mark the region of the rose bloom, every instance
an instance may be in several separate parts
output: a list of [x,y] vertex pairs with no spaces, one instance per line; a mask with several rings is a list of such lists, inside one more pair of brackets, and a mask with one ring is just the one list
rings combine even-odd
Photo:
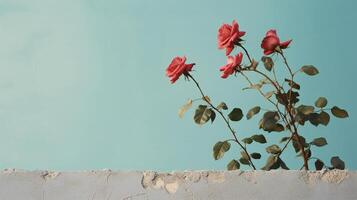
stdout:
[[166,74],[170,79],[171,83],[175,83],[175,82],[182,74],[187,75],[189,71],[191,71],[193,66],[196,65],[193,63],[189,64],[185,64],[186,60],[186,57],[184,56],[182,57],[176,57],[172,60],[170,65],[168,66],[166,70]]
[[226,24],[224,24],[219,28],[218,33],[218,48],[221,49],[226,49],[226,55],[229,55],[232,51],[234,48],[234,44],[237,42],[239,42],[240,38],[241,37],[245,35],[245,32],[241,31],[239,31],[239,27],[238,23],[234,20],[232,23],[232,25]]
[[280,40],[276,32],[276,30],[272,29],[268,31],[261,44],[261,48],[265,49],[264,50],[264,54],[267,55],[269,55],[273,53],[278,49],[275,48],[279,47],[281,49],[286,49],[291,42],[293,40],[288,40],[284,42],[280,42]]
[[221,76],[221,78],[226,78],[230,75],[231,75],[239,68],[242,61],[243,55],[240,51],[236,56],[228,56],[227,63],[227,64],[221,67],[220,66],[220,71],[224,72],[223,73]]

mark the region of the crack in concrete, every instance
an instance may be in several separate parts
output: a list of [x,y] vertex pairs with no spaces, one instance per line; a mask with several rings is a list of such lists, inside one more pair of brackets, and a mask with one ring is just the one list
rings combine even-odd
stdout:
[[[139,194],[130,195],[126,197],[125,197],[121,200],[132,200],[133,198],[143,196],[148,194],[146,193],[137,193]],[[147,195],[146,198],[147,200]]]

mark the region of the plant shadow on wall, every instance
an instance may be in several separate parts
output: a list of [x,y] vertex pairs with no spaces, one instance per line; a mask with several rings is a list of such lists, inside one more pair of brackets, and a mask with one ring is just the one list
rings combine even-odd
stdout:
[[[345,163],[337,156],[333,156],[330,161],[331,166],[329,166],[320,159],[312,155],[312,146],[319,147],[327,145],[327,140],[322,137],[316,138],[311,141],[307,141],[299,130],[299,126],[304,126],[308,122],[317,127],[320,125],[327,126],[330,120],[330,113],[337,118],[348,118],[348,112],[336,106],[331,107],[327,107],[328,102],[325,97],[320,97],[315,101],[314,105],[306,105],[299,102],[300,90],[300,85],[296,82],[295,77],[299,72],[309,76],[314,76],[319,73],[318,69],[312,65],[304,65],[296,71],[290,66],[285,56],[285,52],[292,40],[281,42],[277,34],[276,30],[269,30],[263,39],[261,45],[264,55],[260,60],[265,69],[259,66],[259,62],[250,57],[248,50],[243,45],[243,37],[246,33],[239,30],[239,26],[237,22],[233,20],[232,24],[223,24],[218,31],[218,49],[226,49],[227,63],[219,69],[222,73],[221,77],[225,79],[232,75],[241,75],[247,82],[250,85],[242,90],[250,89],[255,90],[271,105],[271,109],[264,109],[259,106],[252,107],[246,114],[246,118],[248,121],[263,110],[265,111],[258,123],[259,128],[266,132],[280,132],[287,131],[289,135],[281,138],[282,145],[273,144],[266,147],[266,151],[269,155],[265,165],[260,169],[267,170],[280,168],[285,169],[289,169],[287,164],[280,158],[290,143],[295,150],[298,157],[301,157],[303,161],[302,169],[309,170],[309,161],[314,161],[316,170],[327,169],[345,169]],[[261,159],[261,153],[248,151],[246,146],[256,143],[264,144],[268,142],[263,134],[258,134],[245,138],[239,138],[239,134],[232,128],[232,123],[242,120],[244,115],[242,109],[238,108],[234,108],[229,111],[228,106],[223,101],[216,106],[204,92],[198,82],[191,73],[194,63],[186,64],[186,57],[175,57],[166,70],[166,74],[170,79],[171,83],[175,83],[182,74],[186,80],[192,80],[195,85],[198,89],[202,98],[190,100],[179,109],[179,116],[182,117],[187,110],[191,108],[194,102],[204,102],[195,109],[194,122],[200,125],[207,123],[209,121],[214,122],[217,116],[223,119],[232,138],[216,142],[213,148],[213,156],[215,160],[222,158],[226,152],[230,149],[233,144],[237,145],[241,150],[241,154],[240,158],[231,160],[227,165],[227,170],[232,170],[239,169],[241,164],[249,166],[256,171],[257,167],[254,163],[254,159]],[[283,63],[286,69],[287,75],[281,79],[276,75],[276,66],[271,57],[273,55],[277,55],[282,57]],[[242,65],[243,53],[241,52],[233,56],[230,55],[234,48],[240,48],[244,53],[249,65]],[[258,82],[253,82],[249,76],[253,74],[258,75],[261,80]],[[269,92],[263,92],[263,88]]]

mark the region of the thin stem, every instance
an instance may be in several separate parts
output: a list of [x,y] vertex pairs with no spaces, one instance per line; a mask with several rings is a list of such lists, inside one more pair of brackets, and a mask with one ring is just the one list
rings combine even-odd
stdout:
[[217,112],[219,113],[222,118],[225,122],[227,126],[232,134],[236,143],[240,146],[247,155],[252,168],[255,170],[256,170],[256,168],[252,161],[252,160],[249,153],[248,153],[246,148],[240,143],[235,132],[231,126],[228,120],[221,111],[214,106],[211,102],[207,101],[203,92],[197,81],[193,78],[191,74],[187,73],[187,76],[193,80],[200,92],[203,98],[206,102],[208,104]]
[[[263,73],[255,69],[253,71],[254,71],[262,75],[272,83],[276,89],[278,93],[281,93],[279,89],[280,87],[283,91],[284,90],[283,87],[281,87],[277,81],[275,74],[275,69],[274,72],[275,79],[278,85],[275,84],[270,77]],[[278,103],[275,104],[273,101],[268,98],[266,98],[263,92],[259,89],[259,93],[264,97],[276,107],[278,112],[284,120],[287,125],[288,123],[288,121],[285,114],[282,113],[279,108]],[[237,46],[240,46],[245,52],[251,64],[253,64],[251,59],[249,55],[249,53],[245,47],[240,44]],[[245,70],[252,71],[248,68],[245,68],[239,72],[243,75],[250,84],[252,86],[253,84],[249,79],[242,71]]]
[[[285,150],[287,146],[295,135],[297,138],[297,142],[302,152],[304,160],[304,166],[307,171],[308,169],[308,160],[303,144],[297,131],[297,128],[295,124],[295,120],[292,113],[292,105],[291,101],[292,89],[294,74],[291,69],[287,61],[287,60],[282,51],[281,50],[280,54],[283,58],[285,64],[291,76],[291,83],[290,85],[288,105],[284,105],[285,107],[285,112],[287,112],[289,116],[290,120],[291,123],[289,123],[289,121],[286,117],[286,113],[285,115],[280,112],[279,107],[280,106],[276,105],[278,112],[281,116],[285,116],[286,124],[289,128],[289,129],[292,134],[288,141],[285,145],[283,149]],[[253,71],[261,75],[271,82],[271,84],[275,87],[278,94],[282,94],[281,89],[285,93],[283,88],[276,82],[275,82],[267,75],[260,71],[256,69],[251,70],[248,68],[243,68],[243,70],[252,71]],[[241,47],[242,47],[251,63],[252,65],[252,61],[247,50],[241,45],[237,45]],[[294,130],[292,130],[291,126],[288,124],[293,124],[292,125]],[[275,76],[275,72],[274,70],[274,74]],[[248,81],[247,77],[246,78]]]
[[284,146],[278,155],[279,157],[287,147],[290,142],[292,139],[294,135],[293,135],[291,136],[290,137],[287,142],[286,142]]
[[[290,106],[286,105],[285,106],[285,110],[288,114],[290,118],[291,123],[288,123],[288,119],[286,125],[292,124],[292,125],[294,129],[293,131],[291,128],[289,128],[292,134],[291,138],[292,137],[293,138],[294,134],[297,138],[297,141],[300,148],[302,152],[304,160],[304,165],[306,170],[308,170],[308,160],[306,152],[304,151],[304,147],[302,142],[297,131],[297,127],[296,127],[294,118],[291,112]],[[260,74],[269,80],[274,86],[276,88],[277,92],[281,94],[281,92],[278,87],[270,77],[263,73],[257,70],[253,70],[256,72]],[[278,106],[277,107],[278,109]]]
[[294,77],[295,73],[292,73],[292,71],[288,63],[286,58],[283,53],[283,51],[279,51],[279,52],[282,57],[284,61],[285,65],[289,71],[291,78],[290,83],[289,98],[289,107],[290,109],[292,104],[291,102],[291,98],[293,85]]
[[279,88],[273,80],[267,75],[260,71],[256,69],[254,70],[250,70],[253,71],[261,75],[271,82],[271,83],[276,89],[278,93],[281,93]]
[[[279,106],[278,108],[278,104],[274,103],[271,99],[267,98],[266,99],[275,106],[281,118],[283,119],[284,123],[289,124],[288,119],[287,120],[286,115],[281,112]],[[254,85],[253,84],[246,75],[242,72],[240,72],[245,79],[249,82],[250,85]],[[264,97],[265,97],[264,93],[259,89],[257,89],[260,94]],[[289,130],[292,132],[292,131],[290,128]],[[286,148],[285,146],[284,149]]]
[[284,86],[283,88],[284,85],[283,86],[284,83],[283,81],[283,84],[279,84],[279,82],[277,78],[276,73],[275,67],[272,68],[274,79],[276,83],[283,92],[285,93]]
[[288,63],[287,60],[282,51],[279,52],[279,53],[282,57],[287,68],[288,69],[291,76],[292,78],[294,75],[294,74],[291,69],[291,68]]
[[[279,108],[277,104],[275,103],[270,99],[265,97],[265,95],[262,91],[261,89],[257,89],[259,93],[271,103],[276,107],[278,112],[281,114],[283,119],[286,119],[286,116],[283,114],[282,113]],[[245,75],[241,70],[240,74],[247,80],[251,87],[253,85],[252,80],[251,82],[247,75]]]
[[236,142],[236,140],[234,139],[228,139],[225,141],[229,141]]
[[242,48],[247,56],[250,62],[251,64],[252,62],[252,60],[247,50],[243,45],[239,44],[237,45]]
[[[272,69],[275,82],[277,82],[278,86],[279,85],[276,74],[275,67],[272,68]],[[281,89],[281,86],[280,87]]]
[[192,102],[198,101],[203,99],[201,98],[195,98],[197,99],[193,99]]
[[303,144],[297,131],[297,128],[295,124],[295,120],[291,112],[292,104],[291,99],[292,91],[292,87],[295,73],[292,72],[291,68],[288,63],[286,58],[284,55],[283,51],[279,51],[279,53],[282,57],[287,68],[291,76],[290,88],[289,93],[289,100],[288,105],[285,105],[291,120],[291,124],[292,124],[294,129],[294,133],[293,134],[297,137],[297,141],[299,145],[303,155],[304,160],[304,164],[305,170],[308,170],[308,160],[306,152],[305,152]]

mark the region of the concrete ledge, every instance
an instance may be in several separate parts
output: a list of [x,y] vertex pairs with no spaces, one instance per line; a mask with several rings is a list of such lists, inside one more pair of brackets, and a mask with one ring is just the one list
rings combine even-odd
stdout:
[[128,200],[150,199],[154,200],[169,199],[185,199],[189,200],[196,199],[204,200],[213,199],[222,200],[245,199],[287,199],[291,200],[310,199],[332,199],[357,200],[357,172],[353,171],[337,170],[312,172],[304,171],[282,170],[266,171],[193,171],[168,173],[146,172],[126,172],[106,170],[98,171],[68,172],[26,171],[7,169],[0,172],[0,199],[9,200]]

